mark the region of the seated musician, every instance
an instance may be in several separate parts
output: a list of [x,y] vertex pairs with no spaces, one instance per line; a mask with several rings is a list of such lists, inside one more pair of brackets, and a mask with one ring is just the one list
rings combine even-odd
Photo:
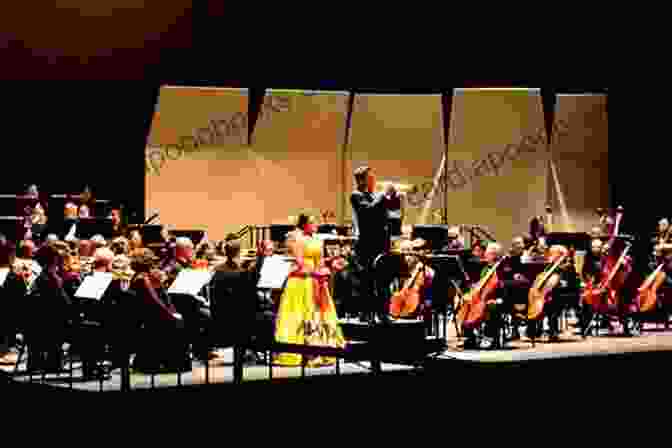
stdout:
[[[38,302],[28,303],[26,309],[30,314],[30,324],[28,332],[28,345],[32,352],[29,357],[31,368],[36,367],[32,362],[37,361],[40,368],[45,368],[49,371],[61,371],[63,367],[63,357],[62,346],[66,339],[65,329],[73,322],[79,320],[71,298],[64,288],[63,273],[63,258],[66,254],[64,246],[51,245],[46,249],[45,258],[46,265],[41,273],[35,280],[32,290],[39,292]],[[40,308],[32,308],[36,306]]]
[[448,241],[446,245],[442,249],[443,252],[464,250],[464,243],[460,239],[460,230],[459,226],[453,226],[448,229]]
[[[216,329],[220,340],[239,341],[244,345],[256,339],[263,339],[267,342],[272,340],[273,334],[273,307],[269,297],[262,292],[256,295],[256,285],[259,279],[258,269],[251,271],[245,269],[240,258],[241,247],[239,241],[232,239],[224,242],[223,250],[226,260],[216,266],[213,280],[215,293],[213,300],[212,311]],[[260,359],[256,352],[246,347],[243,356],[245,363],[256,363]],[[263,260],[257,264],[260,269]],[[267,247],[273,245],[263,245]]]
[[95,244],[96,248],[100,248],[105,247],[107,246],[107,242],[103,236],[99,234],[95,234],[97,235],[92,236],[90,240],[91,241]]
[[3,282],[0,286],[0,292],[4,300],[0,304],[0,364],[4,364],[9,362],[10,348],[14,345],[16,332],[16,327],[13,319],[14,310],[8,304],[7,296],[4,292],[4,283],[11,270],[11,248],[9,243],[4,235],[0,235],[0,273],[5,277]]
[[14,272],[22,272],[23,277],[27,282],[32,283],[32,281],[40,275],[43,269],[39,262],[34,259],[35,243],[31,240],[24,240],[19,242],[13,265]]
[[[516,322],[523,320],[527,305],[529,288],[531,284],[531,280],[526,275],[527,270],[521,259],[525,250],[525,241],[523,236],[516,236],[512,241],[509,257],[502,267],[502,279],[504,283],[506,302],[506,306]],[[518,325],[514,325],[513,332],[513,339],[519,338]]]
[[95,251],[97,250],[93,242],[89,240],[81,240],[79,243],[79,257],[80,271],[82,276],[86,276],[92,272],[95,259]]
[[[486,324],[485,334],[481,335],[491,340],[495,340],[500,331],[501,323],[500,324],[503,300],[501,298],[504,294],[504,283],[500,278],[491,296],[487,298],[485,314],[477,319],[472,321],[465,320],[463,324],[464,328],[464,335],[466,339],[464,345],[465,348],[475,348],[477,340],[480,335],[480,326],[484,321]],[[483,257],[486,263],[481,272],[481,278],[483,278],[503,256],[503,251],[501,245],[497,243],[489,243],[485,251]],[[471,307],[472,303],[467,301],[463,306]]]
[[32,239],[37,241],[41,239],[46,229],[47,219],[47,214],[46,210],[47,204],[45,200],[41,196],[36,185],[33,184],[28,187],[24,195],[18,198],[18,204],[20,208],[19,212],[16,216],[21,216],[26,219],[21,225],[26,233],[20,232],[19,234],[22,239]]
[[81,265],[79,253],[79,244],[74,244],[66,248],[64,256],[63,275],[64,286],[67,292],[72,296],[73,296],[81,284],[82,279],[81,270]]
[[180,237],[176,239],[174,256],[169,256],[161,266],[161,270],[166,273],[170,277],[176,277],[182,270],[191,268],[193,259],[194,246],[190,238],[184,237]]
[[113,209],[110,214],[109,217],[111,221],[112,227],[112,237],[114,238],[126,235],[126,230],[123,224],[121,216],[121,209]]
[[[551,341],[558,340],[560,333],[560,315],[564,307],[574,304],[564,299],[569,295],[578,296],[580,285],[580,281],[573,264],[570,252],[565,246],[559,245],[554,245],[549,248],[549,255],[547,261],[548,265],[545,272],[552,268],[555,263],[559,261],[562,256],[566,258],[557,268],[554,272],[560,276],[557,285],[552,289],[550,300],[543,305],[543,316],[548,317],[549,331],[549,336]],[[528,321],[528,337],[538,337],[541,330],[541,322],[534,322]]]
[[[604,272],[605,252],[609,249],[607,244],[600,239],[593,239],[591,242],[591,250],[586,256],[581,276],[584,282],[591,284],[594,286],[600,284],[608,273]],[[581,315],[582,327],[586,330],[595,313],[604,314],[614,314],[614,310],[619,312],[623,310],[616,310],[609,306],[606,300],[601,299],[595,307],[588,304],[582,304],[582,310]],[[621,268],[625,273],[629,273],[632,268],[628,257],[626,260],[625,268]],[[607,291],[602,291],[602,298]],[[610,321],[613,331],[613,321]]]
[[138,297],[140,306],[138,310],[142,319],[145,335],[144,342],[133,362],[133,367],[141,371],[153,371],[167,368],[186,371],[191,369],[191,363],[188,356],[186,341],[179,332],[184,326],[183,318],[177,311],[163,285],[161,272],[153,268],[153,254],[150,249],[145,249],[142,255],[134,258],[132,266],[135,274],[130,287]]
[[128,239],[129,249],[129,256],[132,257],[138,256],[142,254],[144,247],[141,235],[138,230],[133,230],[130,234]]
[[[420,272],[413,283],[409,283],[410,289],[403,288],[394,295],[390,301],[390,316],[394,319],[415,316],[423,316],[425,311],[427,311],[431,304],[432,281],[434,277],[435,273],[431,267],[424,265],[419,257],[414,255],[405,255],[404,260],[408,268],[409,275],[413,275],[418,269]],[[413,251],[413,243],[409,242],[405,242],[402,246],[402,251]],[[408,294],[409,290],[413,293]],[[408,282],[413,279],[407,279]]]
[[78,218],[88,218],[92,216],[91,208],[93,207],[93,197],[91,189],[87,186],[84,191],[80,197],[80,204],[78,210]]

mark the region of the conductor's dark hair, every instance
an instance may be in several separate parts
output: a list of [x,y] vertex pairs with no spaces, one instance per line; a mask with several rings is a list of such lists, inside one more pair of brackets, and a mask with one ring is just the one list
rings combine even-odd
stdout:
[[354,171],[354,176],[356,181],[359,182],[364,182],[366,179],[370,170],[370,167],[366,166],[361,166]]

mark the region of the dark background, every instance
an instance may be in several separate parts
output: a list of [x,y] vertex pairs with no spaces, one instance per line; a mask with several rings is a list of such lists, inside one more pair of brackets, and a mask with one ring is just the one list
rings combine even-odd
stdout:
[[[72,0],[57,2],[61,7],[40,5],[39,14],[20,6],[12,6],[0,23],[2,149],[5,172],[0,181],[0,193],[14,193],[33,182],[54,193],[80,190],[86,184],[92,185],[98,197],[124,201],[127,207],[140,218],[144,215],[144,146],[160,84],[208,85],[248,87],[345,88],[364,85],[362,90],[411,93],[437,91],[436,81],[418,72],[415,82],[393,82],[378,69],[371,71],[355,64],[342,64],[341,71],[333,68],[333,76],[306,76],[291,76],[302,70],[281,72],[285,67],[270,62],[261,64],[259,55],[253,67],[264,67],[264,82],[250,70],[251,47],[237,29],[233,29],[222,3],[198,2],[200,10],[181,0],[170,2],[122,0],[110,6]],[[653,227],[658,215],[669,213],[662,194],[667,189],[667,154],[659,142],[662,131],[653,124],[654,109],[640,99],[645,92],[621,88],[609,90],[610,150],[610,174],[613,204],[626,206],[626,230],[637,231]],[[490,86],[563,85],[556,80],[547,83],[518,76],[498,74],[496,69],[474,65],[469,76],[454,77],[446,86],[457,87]],[[600,88],[585,86],[581,87],[561,87],[558,91],[575,92],[605,91]],[[384,85],[434,85],[434,88],[380,88]],[[312,65],[314,54],[305,53],[305,59]],[[333,55],[333,65],[338,67],[338,58]]]

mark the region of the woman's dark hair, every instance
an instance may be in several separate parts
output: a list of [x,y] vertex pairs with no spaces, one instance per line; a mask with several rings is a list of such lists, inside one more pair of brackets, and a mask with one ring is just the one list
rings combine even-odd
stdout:
[[297,228],[302,229],[305,225],[309,223],[310,219],[310,218],[307,214],[303,214],[303,213],[299,215],[297,222]]

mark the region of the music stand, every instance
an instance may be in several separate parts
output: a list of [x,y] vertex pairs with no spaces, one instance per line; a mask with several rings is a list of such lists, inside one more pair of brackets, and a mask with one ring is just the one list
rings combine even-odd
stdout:
[[442,249],[448,242],[448,225],[416,225],[413,227],[412,238],[415,239],[419,238],[421,239],[426,240],[432,250],[437,251]]
[[323,224],[318,226],[318,229],[317,233],[322,234],[329,234],[336,233],[337,231],[337,225],[335,224]]
[[175,230],[170,233],[176,238],[186,237],[190,239],[194,245],[198,245],[203,239],[205,235],[205,231],[201,230]]
[[160,232],[164,229],[162,225],[144,225],[139,228],[142,238],[143,242],[146,244],[155,244],[165,242]]
[[[455,255],[436,255],[427,260],[436,273],[432,282],[432,302],[436,304],[436,308],[441,308],[444,312],[444,318],[443,333],[445,338],[447,338],[447,327],[448,315],[451,311],[453,315],[453,321],[457,328],[457,324],[455,318],[456,312],[448,300],[449,291],[451,287],[456,288],[456,283],[463,285],[468,281],[469,277],[459,256]],[[438,328],[438,321],[435,326]],[[443,302],[441,298],[446,298]],[[436,315],[437,320],[439,315]]]
[[102,218],[95,217],[91,218],[79,218],[76,224],[77,226],[76,234],[79,239],[89,239],[95,235],[100,235],[107,239],[111,239],[113,232],[113,225],[111,219],[107,218]]
[[546,242],[549,247],[553,245],[562,245],[569,249],[573,248],[576,251],[589,251],[590,249],[592,237],[587,233],[563,233],[557,232],[555,233],[550,233],[545,236]]
[[286,239],[287,234],[292,231],[296,229],[296,225],[280,224],[270,225],[270,237],[271,241],[278,243],[284,243]]

